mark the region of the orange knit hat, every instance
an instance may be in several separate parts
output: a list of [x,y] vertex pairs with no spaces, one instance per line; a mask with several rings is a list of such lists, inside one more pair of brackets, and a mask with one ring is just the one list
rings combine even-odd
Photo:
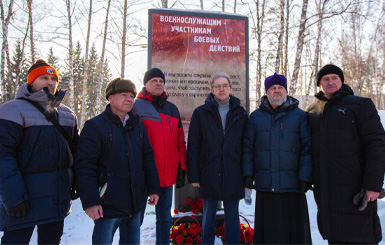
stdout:
[[56,77],[59,84],[59,79],[57,71],[54,67],[51,66],[42,59],[38,59],[31,67],[28,72],[27,81],[28,85],[31,85],[35,79],[42,75],[48,74],[46,75],[52,75]]

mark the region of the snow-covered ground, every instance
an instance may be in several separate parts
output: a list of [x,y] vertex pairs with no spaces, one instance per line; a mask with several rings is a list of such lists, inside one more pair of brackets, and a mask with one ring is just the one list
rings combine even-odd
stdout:
[[[83,212],[80,201],[79,199],[74,201],[72,207],[72,212],[65,220],[64,233],[62,237],[62,244],[69,244],[74,245],[79,244],[91,244],[91,240],[93,228],[93,221]],[[155,207],[147,205],[146,212],[143,224],[141,227],[141,244],[155,244]],[[307,197],[308,203],[312,237],[313,244],[327,244],[327,242],[323,240],[318,230],[316,219],[317,208],[313,196],[313,192],[307,191]],[[254,211],[255,191],[253,191],[253,202],[251,206],[246,205],[242,199],[240,202],[240,214],[247,218],[253,228],[254,226]],[[385,197],[384,200],[378,200],[378,213],[381,221],[383,237],[385,237]],[[384,126],[385,126],[385,111],[378,111]],[[36,229],[31,240],[31,244],[37,244]],[[119,238],[119,233],[117,230],[113,244],[118,244]],[[222,244],[221,239],[216,239],[216,244]],[[381,241],[380,243],[385,245],[385,241]],[[2,236],[2,232],[0,232],[0,237]]]
[[[80,200],[73,201],[72,212],[66,219],[65,222],[64,233],[62,237],[62,244],[69,244],[74,245],[79,244],[91,244],[91,240],[93,228],[93,221],[86,215],[82,209]],[[141,230],[141,244],[155,244],[155,208],[152,206],[147,206],[145,218]],[[313,196],[313,192],[309,191],[307,195],[309,210],[309,214],[311,226],[312,238],[313,244],[327,244],[327,242],[322,239],[317,228],[316,217],[317,208]],[[255,191],[253,191],[253,202],[251,206],[246,205],[242,199],[240,202],[240,214],[247,218],[251,225],[254,226],[254,211]],[[378,211],[383,229],[383,237],[385,237],[385,200],[378,200]],[[31,244],[37,244],[36,230],[31,240]],[[117,230],[113,244],[118,244],[119,238],[119,233]],[[215,244],[222,244],[221,240],[217,238]],[[379,244],[385,244],[383,241]],[[0,231],[0,236],[2,235]]]

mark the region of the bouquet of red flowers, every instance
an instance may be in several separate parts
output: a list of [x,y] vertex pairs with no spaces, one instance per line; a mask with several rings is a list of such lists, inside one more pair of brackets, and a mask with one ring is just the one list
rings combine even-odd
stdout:
[[[253,242],[254,233],[254,229],[252,228],[248,222],[244,217],[240,215],[240,216],[246,220],[247,224],[241,223],[240,224],[240,244],[252,244]],[[216,236],[219,237],[221,237],[222,241],[225,241],[224,226],[224,225],[217,228]]]
[[[191,210],[194,214],[203,213],[203,199],[199,197],[195,200],[197,201],[193,201],[189,198],[186,199],[186,204],[190,204],[191,208]],[[185,210],[183,209],[177,210],[179,209],[174,209],[174,214],[178,214],[180,210],[180,212],[185,213]]]
[[[194,217],[190,216],[184,216],[176,220],[170,231],[170,243],[173,244],[201,244],[201,239],[202,229],[199,224],[199,223]],[[183,217],[190,217],[194,219],[196,223],[188,223],[190,222],[180,223],[177,227],[175,224]]]

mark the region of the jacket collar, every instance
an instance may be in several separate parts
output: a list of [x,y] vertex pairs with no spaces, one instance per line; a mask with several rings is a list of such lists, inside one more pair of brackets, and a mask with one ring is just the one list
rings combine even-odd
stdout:
[[[123,124],[118,116],[112,112],[110,105],[109,103],[106,107],[104,112],[107,116],[114,124],[119,125],[123,125]],[[126,123],[126,127],[132,124],[133,122],[138,121],[139,116],[135,114],[131,111],[128,113],[129,117],[129,118]]]
[[66,90],[59,90],[53,95],[49,94],[47,89],[43,88],[35,92],[31,92],[29,88],[27,83],[26,83],[22,85],[21,85],[18,90],[16,94],[16,99],[20,99],[21,98],[36,102],[43,106],[44,107],[49,111],[59,106],[62,101],[63,100],[66,93]]
[[167,101],[168,97],[168,96],[164,91],[163,94],[160,96],[151,96],[151,94],[147,91],[145,87],[143,87],[143,88],[139,94],[138,94],[137,98],[140,98],[145,99],[152,103],[154,102],[160,106],[161,106]]
[[299,103],[300,102],[296,99],[290,96],[287,96],[287,100],[280,106],[275,109],[271,106],[269,101],[266,95],[261,98],[261,103],[259,107],[261,110],[269,112],[273,114],[281,112],[287,112],[293,109],[298,107]]
[[[219,105],[218,104],[216,100],[215,101],[215,97],[211,92],[206,99],[205,102],[205,104],[208,108],[215,109],[217,110]],[[240,106],[240,100],[236,97],[232,95],[230,95],[229,102],[229,111],[239,106]]]
[[315,95],[316,98],[323,101],[334,101],[339,99],[347,95],[354,95],[354,93],[350,86],[349,86],[346,84],[342,84],[341,88],[336,92],[333,94],[332,98],[329,99],[325,97],[324,93],[321,91],[316,94]]

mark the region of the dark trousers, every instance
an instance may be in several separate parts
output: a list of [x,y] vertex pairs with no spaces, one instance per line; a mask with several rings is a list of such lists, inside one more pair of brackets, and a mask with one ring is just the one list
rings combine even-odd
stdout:
[[[38,244],[60,244],[61,240],[61,237],[63,233],[64,221],[57,221],[59,222],[54,222],[38,225],[37,224]],[[4,231],[3,237],[1,239],[1,245],[12,244],[29,244],[35,226],[31,227],[9,231]]]

